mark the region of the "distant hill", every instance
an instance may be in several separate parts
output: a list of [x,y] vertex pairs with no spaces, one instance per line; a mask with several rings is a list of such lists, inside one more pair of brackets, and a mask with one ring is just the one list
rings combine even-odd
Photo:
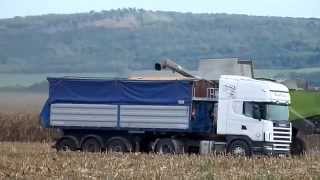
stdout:
[[198,59],[230,57],[236,57],[254,60],[256,68],[288,69],[295,68],[320,67],[320,19],[308,18],[259,17],[255,16],[218,14],[200,14],[152,11],[147,11],[138,9],[121,9],[116,10],[65,15],[49,15],[26,17],[18,17],[0,20],[0,73],[18,73],[65,72],[105,72],[126,73],[128,69],[143,69],[152,67],[154,62],[163,58],[171,58],[190,69],[195,69]]

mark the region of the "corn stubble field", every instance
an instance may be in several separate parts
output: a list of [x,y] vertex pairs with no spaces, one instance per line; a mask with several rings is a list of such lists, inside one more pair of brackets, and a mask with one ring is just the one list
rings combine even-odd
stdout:
[[44,179],[44,178],[59,179],[258,179],[318,179],[320,172],[320,157],[316,155],[306,155],[302,157],[280,158],[258,157],[249,158],[239,157],[218,156],[180,155],[174,155],[170,156],[151,154],[118,154],[96,153],[97,154],[74,152],[58,153],[51,149],[47,143],[10,143],[6,142],[0,144],[0,151],[1,155],[0,164],[0,178],[7,178]]
[[[0,111],[0,179],[320,179],[320,157],[318,152],[309,153],[300,157],[253,157],[251,158],[216,155],[203,156],[199,155],[173,155],[169,156],[153,154],[134,153],[122,154],[67,152],[57,152],[50,147],[52,144],[51,140],[55,132],[44,129],[40,127],[38,113],[35,109],[42,105],[37,104],[43,100],[33,100],[34,106],[24,107],[20,107],[18,102],[16,107],[10,107],[11,111]],[[1,101],[2,106],[8,107],[9,106]],[[21,102],[28,99],[21,98]],[[30,113],[27,113],[30,107]]]

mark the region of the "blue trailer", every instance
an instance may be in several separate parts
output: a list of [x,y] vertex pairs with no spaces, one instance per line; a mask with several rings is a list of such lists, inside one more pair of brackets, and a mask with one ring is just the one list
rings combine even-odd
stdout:
[[[194,91],[196,80],[137,80],[119,79],[79,78],[48,78],[49,84],[49,97],[41,113],[41,121],[43,126],[47,128],[56,128],[61,132],[61,136],[57,140],[55,146],[58,150],[80,150],[94,152],[106,150],[109,151],[120,151],[124,152],[133,151],[154,151],[164,153],[181,153],[187,151],[198,151],[200,141],[210,137],[214,132],[213,118],[214,104],[217,101],[202,100],[202,103],[196,103],[194,99]],[[199,108],[195,116],[195,107]]]

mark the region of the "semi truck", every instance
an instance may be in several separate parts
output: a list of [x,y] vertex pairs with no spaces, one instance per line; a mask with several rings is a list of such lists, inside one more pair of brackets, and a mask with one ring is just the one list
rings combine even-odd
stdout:
[[173,66],[169,63],[156,64],[156,69],[160,69],[166,66],[176,71],[186,75],[186,79],[173,80],[113,79],[72,77],[52,78],[47,78],[49,82],[49,96],[41,113],[41,124],[47,128],[56,128],[59,132],[59,136],[56,140],[54,147],[59,151],[69,150],[74,151],[79,150],[89,152],[154,152],[164,154],[195,153],[205,154],[219,152],[249,156],[253,154],[289,154],[292,137],[292,129],[289,119],[289,113],[290,95],[287,87],[278,83],[239,76],[222,75],[218,81],[210,81],[190,75],[179,66]]

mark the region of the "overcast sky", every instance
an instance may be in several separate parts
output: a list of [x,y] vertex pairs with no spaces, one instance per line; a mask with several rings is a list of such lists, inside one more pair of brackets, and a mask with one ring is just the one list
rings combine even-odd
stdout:
[[0,18],[8,18],[16,16],[20,16],[37,15],[53,13],[65,13],[88,12],[92,10],[97,11],[121,8],[129,7],[142,8],[148,10],[163,10],[183,12],[206,13],[222,13],[243,14],[254,15],[296,17],[315,17],[320,18],[320,0],[242,0],[0,0]]

